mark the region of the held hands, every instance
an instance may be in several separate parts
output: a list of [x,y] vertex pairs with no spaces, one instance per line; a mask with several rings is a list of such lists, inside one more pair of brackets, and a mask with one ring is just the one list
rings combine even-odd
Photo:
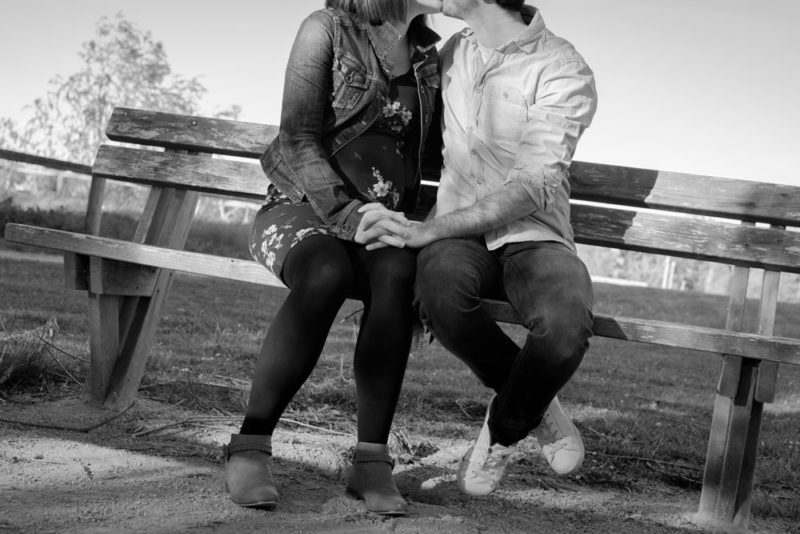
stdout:
[[404,238],[408,228],[412,224],[402,213],[390,210],[380,203],[375,202],[364,205],[357,211],[363,215],[356,232],[354,240],[358,243],[367,245],[368,251],[389,246],[401,248],[405,246]]
[[367,250],[375,250],[386,246],[420,248],[434,240],[427,226],[417,222],[408,220],[402,213],[389,210],[380,203],[370,203],[359,208],[358,212],[364,214],[355,235],[355,241],[366,245]]

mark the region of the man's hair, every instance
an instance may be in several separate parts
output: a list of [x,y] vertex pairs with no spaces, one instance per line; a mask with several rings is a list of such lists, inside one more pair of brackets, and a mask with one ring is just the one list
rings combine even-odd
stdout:
[[377,25],[389,21],[405,21],[407,13],[407,0],[326,0],[325,7],[335,7],[354,14],[358,17],[371,23]]
[[496,4],[501,7],[510,11],[519,12],[524,4],[524,0],[496,0]]

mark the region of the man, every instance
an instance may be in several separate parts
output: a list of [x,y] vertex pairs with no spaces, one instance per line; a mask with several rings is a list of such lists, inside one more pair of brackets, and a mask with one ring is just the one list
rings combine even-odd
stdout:
[[[419,248],[416,301],[422,320],[444,346],[465,362],[485,385],[495,390],[480,434],[461,462],[457,478],[460,489],[471,495],[485,495],[497,488],[516,443],[532,431],[552,468],[563,475],[578,469],[585,454],[579,432],[563,412],[556,395],[580,365],[591,335],[593,291],[589,274],[576,254],[570,222],[568,169],[579,138],[591,122],[597,105],[593,73],[571,44],[548,31],[539,12],[517,0],[443,0],[443,14],[464,20],[469,27],[449,40],[441,50],[444,161],[433,215],[420,225],[403,226],[392,222],[377,224],[366,237],[366,242],[384,232],[394,235],[382,238],[384,246],[399,237],[406,246]],[[480,298],[505,296],[529,330],[523,347],[517,346],[481,307]]]

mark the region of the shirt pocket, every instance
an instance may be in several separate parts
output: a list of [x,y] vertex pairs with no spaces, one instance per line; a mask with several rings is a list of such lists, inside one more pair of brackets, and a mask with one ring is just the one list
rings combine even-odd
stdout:
[[522,125],[525,119],[527,104],[523,94],[517,88],[495,84],[486,86],[479,116],[479,127],[484,131],[490,140],[500,141],[509,144],[515,144],[519,142],[522,130]]
[[335,60],[333,71],[333,83],[332,106],[338,108],[353,109],[367,90],[369,86],[369,77],[366,69],[362,63],[348,54],[343,53]]

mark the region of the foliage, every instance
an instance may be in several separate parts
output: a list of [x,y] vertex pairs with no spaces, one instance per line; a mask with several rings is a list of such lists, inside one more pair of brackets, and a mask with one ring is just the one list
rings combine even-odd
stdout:
[[[6,118],[0,119],[0,143],[14,149],[77,162],[91,163],[98,146],[104,139],[104,128],[114,107],[121,106],[176,113],[197,114],[200,100],[207,90],[196,77],[188,78],[172,73],[163,44],[155,41],[149,32],[140,29],[120,13],[114,18],[103,17],[98,23],[95,37],[82,45],[79,55],[83,64],[82,69],[66,78],[57,76],[50,81],[50,90],[47,95],[34,101],[31,117],[23,127]],[[237,118],[240,111],[239,106],[233,106],[217,115],[226,118]]]

